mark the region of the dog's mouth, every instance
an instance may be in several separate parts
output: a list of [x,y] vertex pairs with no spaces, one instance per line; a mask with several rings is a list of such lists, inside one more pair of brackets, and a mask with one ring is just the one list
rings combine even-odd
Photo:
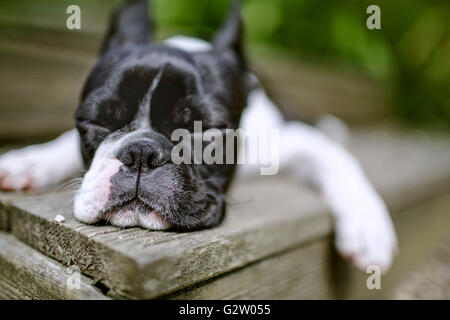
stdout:
[[161,212],[145,203],[137,197],[136,198],[110,206],[102,212],[101,219],[112,225],[120,227],[130,227],[139,226],[147,229],[156,230],[165,230],[171,227],[170,223]]

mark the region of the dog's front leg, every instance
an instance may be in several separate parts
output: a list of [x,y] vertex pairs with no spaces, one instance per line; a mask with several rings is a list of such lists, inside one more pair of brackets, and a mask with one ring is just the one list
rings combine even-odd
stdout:
[[[305,179],[318,188],[330,207],[334,216],[336,231],[336,246],[340,253],[354,262],[356,266],[365,271],[369,265],[378,265],[382,271],[386,271],[390,266],[394,255],[397,249],[397,240],[391,219],[383,201],[369,182],[356,159],[342,146],[334,142],[318,129],[300,122],[285,122],[277,108],[262,89],[256,89],[249,95],[248,106],[243,115],[241,122],[243,128],[254,132],[260,130],[277,130],[279,137],[279,162],[280,168],[293,172],[294,176]],[[244,165],[240,172],[252,171],[256,172],[259,166]]]
[[58,184],[65,180],[76,176],[80,174],[83,166],[80,150],[78,132],[74,129],[64,133],[54,140],[47,143],[29,146],[21,149],[10,151],[0,156],[0,189],[7,190],[37,189]]
[[336,245],[341,254],[350,259],[361,269],[365,271],[369,265],[378,265],[382,271],[386,271],[390,266],[397,247],[396,235],[386,206],[366,177],[357,160],[340,145],[333,142],[321,132],[315,128],[299,122],[289,122],[281,129],[280,154],[281,166],[291,170],[296,176],[305,178],[318,188],[326,200],[334,215],[336,231]]

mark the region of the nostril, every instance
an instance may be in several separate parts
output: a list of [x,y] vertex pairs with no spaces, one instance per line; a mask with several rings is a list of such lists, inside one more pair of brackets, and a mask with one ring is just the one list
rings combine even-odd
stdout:
[[155,168],[161,166],[166,162],[164,153],[159,148],[155,148],[148,153],[147,165],[152,168]]
[[118,159],[120,161],[126,166],[133,166],[135,162],[135,158],[134,153],[129,150],[130,149],[125,149],[119,154]]
[[164,165],[167,161],[167,157],[163,149],[151,141],[136,141],[124,147],[119,151],[117,156],[118,160],[122,162],[125,166],[130,167],[135,167],[137,168],[143,166],[149,168],[155,168]]

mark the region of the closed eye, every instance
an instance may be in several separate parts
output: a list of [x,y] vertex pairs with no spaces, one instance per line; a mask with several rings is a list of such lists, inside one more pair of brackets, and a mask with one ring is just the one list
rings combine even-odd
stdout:
[[111,129],[104,126],[100,124],[90,121],[84,120],[86,121],[83,121],[77,122],[76,126],[79,131],[81,137],[84,138],[91,140],[96,140],[100,138],[103,139],[107,137],[112,131]]
[[86,125],[93,129],[97,129],[96,130],[112,132],[113,130],[109,127],[95,121],[91,121],[87,123],[86,124]]

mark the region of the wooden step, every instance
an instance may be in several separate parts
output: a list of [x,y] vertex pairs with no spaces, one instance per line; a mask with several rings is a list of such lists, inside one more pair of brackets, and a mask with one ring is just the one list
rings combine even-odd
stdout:
[[0,231],[0,299],[98,299],[108,299],[96,286],[95,288],[93,281],[85,276],[81,275],[77,270],[67,267],[35,250],[18,240],[12,235]]
[[[17,199],[4,200],[3,217],[8,216],[11,232],[23,242],[65,265],[75,266],[84,274],[108,289],[108,296],[116,298],[155,298],[183,292],[189,297],[211,298],[220,297],[270,297],[270,291],[279,298],[308,296],[322,298],[352,296],[340,290],[334,291],[338,260],[333,258],[332,241],[332,223],[326,206],[317,195],[288,177],[278,176],[235,181],[228,198],[230,204],[227,217],[222,225],[214,229],[189,233],[151,232],[137,228],[121,229],[110,226],[88,226],[74,220],[71,207],[72,192],[54,193]],[[386,200],[397,224],[404,224],[411,209],[450,192],[450,157],[449,138],[383,130],[357,133],[350,147],[358,157],[377,188]],[[54,218],[58,213],[65,217],[64,223],[57,223]],[[255,289],[254,294],[245,289],[246,283]],[[225,290],[216,283],[226,283],[230,290]],[[195,294],[189,289],[199,288]],[[359,287],[366,282],[358,280]],[[358,272],[360,278],[367,275]],[[315,292],[312,283],[317,285]],[[283,287],[287,291],[282,295]]]
[[425,259],[411,272],[404,276],[394,293],[394,297],[397,299],[405,299],[450,300],[450,239],[445,242],[442,242],[434,251],[427,254]]
[[[79,95],[89,72],[97,60],[99,48],[108,23],[108,18],[114,6],[112,2],[99,5],[87,0],[79,1],[79,5],[83,8],[83,25],[81,30],[67,30],[65,24],[67,3],[52,3],[52,5],[32,4],[24,0],[0,4],[0,101],[2,101],[2,116],[0,120],[0,142],[7,143],[11,141],[42,141],[74,126],[74,114],[79,102]],[[301,62],[288,56],[268,50],[262,50],[247,43],[249,60],[254,71],[262,78],[263,82],[275,100],[288,115],[313,120],[324,113],[333,114],[353,123],[366,123],[385,117],[389,102],[389,92],[382,86],[360,72],[329,65],[325,66],[317,62]]]

